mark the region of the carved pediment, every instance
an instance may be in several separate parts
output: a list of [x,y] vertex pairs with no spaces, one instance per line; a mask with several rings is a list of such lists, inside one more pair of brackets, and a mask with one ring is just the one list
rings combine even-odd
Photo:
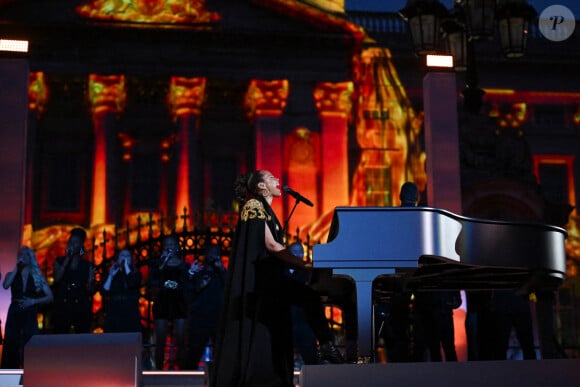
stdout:
[[163,23],[176,24],[209,23],[218,21],[221,18],[217,12],[210,12],[205,9],[205,0],[92,0],[75,8],[79,16],[86,18],[100,20],[142,23]]

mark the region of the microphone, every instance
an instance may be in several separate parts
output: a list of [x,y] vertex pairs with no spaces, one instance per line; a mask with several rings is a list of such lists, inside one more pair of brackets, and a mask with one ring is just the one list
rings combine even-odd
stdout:
[[311,201],[306,198],[299,193],[293,190],[289,187],[285,185],[284,187],[283,185],[283,191],[289,194],[295,198],[298,202],[302,202],[307,205],[311,207],[315,206],[314,205]]

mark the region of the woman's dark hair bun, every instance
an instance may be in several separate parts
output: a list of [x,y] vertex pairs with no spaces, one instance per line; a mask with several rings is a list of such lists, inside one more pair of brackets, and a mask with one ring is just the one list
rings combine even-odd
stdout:
[[246,199],[248,191],[248,186],[247,188],[249,174],[245,174],[238,176],[234,184],[234,190],[236,198],[240,203],[244,203]]

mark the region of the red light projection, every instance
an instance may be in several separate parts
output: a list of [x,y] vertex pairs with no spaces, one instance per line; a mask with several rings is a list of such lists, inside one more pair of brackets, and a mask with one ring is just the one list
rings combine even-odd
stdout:
[[[285,136],[284,141],[284,160],[285,164],[284,169],[287,174],[287,184],[291,187],[299,187],[302,194],[306,197],[315,202],[319,201],[317,185],[317,181],[320,175],[321,157],[319,150],[321,146],[319,134],[311,131],[304,127],[299,127]],[[289,224],[289,231],[294,231],[296,227],[307,223],[317,217],[316,208],[310,207],[303,205],[297,206]],[[296,201],[290,196],[285,194],[286,206],[288,213],[293,207]]]
[[171,77],[169,92],[167,98],[167,103],[174,120],[181,116],[194,115],[199,115],[201,111],[202,105],[205,100],[205,96],[206,78],[201,77],[195,78]]
[[[574,208],[570,214],[566,228],[568,233],[568,237],[565,242],[565,246],[567,255],[577,261],[580,260],[580,219],[578,216],[578,212],[576,200],[576,190],[574,182],[574,168],[575,156],[567,155],[548,154],[546,155],[533,155],[534,169],[534,173],[541,184],[540,165],[560,165],[566,167],[567,175],[568,196],[565,200]],[[576,265],[567,264],[568,274],[570,277],[578,275]]]
[[[390,53],[387,49],[377,48],[370,48],[363,51],[355,71],[357,75],[356,132],[356,138],[361,150],[361,154],[352,181],[349,203],[352,206],[399,206],[398,192],[405,181],[414,181],[422,192],[426,185],[425,161],[426,156],[421,147],[419,136],[423,126],[423,116],[414,111],[392,63]],[[301,229],[301,235],[309,234],[312,240],[325,242],[332,217],[332,211],[328,211],[316,220]],[[336,148],[331,136],[322,137],[321,142],[324,148]],[[324,182],[332,176],[333,171],[323,171],[321,177]],[[341,115],[330,112],[322,114],[318,111],[322,118]],[[326,122],[329,126],[336,129],[337,123]],[[337,162],[336,158],[330,156],[330,163]],[[335,102],[339,102],[341,98],[334,97]],[[326,155],[322,160],[327,161]]]
[[579,104],[576,108],[576,110],[573,115],[572,120],[575,126],[580,127],[580,106]]
[[93,114],[110,112],[119,113],[124,109],[126,102],[126,98],[125,77],[122,75],[105,75],[89,74],[89,101],[91,104],[92,112]]
[[107,161],[106,126],[106,116],[109,114],[118,114],[125,108],[126,101],[125,77],[121,75],[110,75],[106,76],[94,74],[89,74],[89,98],[93,115],[93,121],[95,136],[95,145],[93,167],[93,183],[92,202],[91,225],[105,224],[107,220]]
[[122,160],[126,162],[130,161],[132,158],[132,150],[136,142],[136,140],[128,134],[121,132],[118,135],[123,152],[122,155]]
[[321,145],[320,149],[322,161],[320,174],[321,182],[322,213],[331,212],[336,206],[347,205],[349,200],[348,183],[348,123],[351,116],[353,101],[354,87],[352,82],[345,82],[337,83],[323,82],[317,84],[313,92],[313,96],[321,124]]
[[422,126],[422,117],[414,112],[399,79],[391,60],[390,52],[385,49],[374,48],[363,51],[360,67],[360,78],[357,127],[356,126],[357,139],[362,151],[358,166],[354,177],[351,205],[370,206],[387,206],[398,205],[398,192],[404,181],[414,181],[422,192],[426,182],[424,163],[425,156],[420,146],[418,137]]
[[319,7],[302,2],[291,0],[251,0],[253,2],[278,11],[284,14],[304,21],[315,25],[319,28],[333,28],[345,31],[361,43],[366,35],[362,27],[349,21],[338,13],[328,12]]
[[285,108],[289,92],[289,84],[288,80],[260,80],[252,79],[249,84],[244,103],[250,118],[257,116],[280,116]]
[[220,15],[214,12],[210,12],[205,9],[205,0],[93,0],[81,5],[76,8],[76,12],[83,17],[94,19],[113,21],[126,21],[140,23],[190,24],[197,23],[211,23],[220,20]]
[[[189,129],[190,121],[187,117],[200,115],[202,105],[205,99],[205,95],[206,78],[192,78],[172,77],[168,97],[168,102],[169,108],[173,116],[174,121],[178,122],[179,150],[176,202],[176,209],[191,209],[190,196],[190,156],[190,143],[196,140],[195,138],[190,138],[191,133]],[[198,132],[195,129],[193,133]]]
[[328,82],[318,84],[314,92],[315,104],[320,115],[325,116],[338,116],[346,118],[350,115],[352,105],[352,101],[351,97],[353,92],[353,84],[350,82],[335,84]]
[[31,72],[29,76],[29,80],[28,93],[29,102],[28,106],[30,110],[35,112],[39,118],[45,110],[45,107],[49,97],[49,93],[44,76],[44,72]]
[[494,117],[498,120],[498,125],[502,128],[518,128],[527,121],[528,116],[527,113],[527,104],[522,102],[518,103],[510,104],[512,105],[507,104],[500,106],[498,104],[494,104],[491,109],[489,113],[489,117]]

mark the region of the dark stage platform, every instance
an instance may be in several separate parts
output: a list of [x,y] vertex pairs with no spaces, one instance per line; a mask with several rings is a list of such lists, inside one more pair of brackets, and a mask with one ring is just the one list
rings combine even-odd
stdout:
[[[127,386],[144,387],[180,387],[184,386],[191,387],[207,387],[205,373],[202,371],[143,371],[141,378],[142,384],[123,384],[123,387]],[[0,370],[0,387],[23,387],[24,372],[22,369],[10,370]],[[69,386],[74,387],[70,384],[67,384],[66,375],[63,373],[59,374],[55,373],[52,377],[56,380],[60,379],[61,386],[65,387]],[[295,382],[298,383],[299,377],[299,373],[295,372]],[[122,387],[115,384],[116,385],[103,386],[99,385],[99,387]],[[33,386],[26,383],[26,387],[43,387],[41,386]]]
[[[380,364],[359,364],[304,366],[301,372],[295,374],[296,383],[301,387],[383,387],[388,385],[409,387],[440,386],[477,386],[494,387],[533,386],[542,387],[547,386],[570,387],[580,385],[580,359],[561,359],[557,360],[529,360],[489,361],[446,363],[402,363]],[[143,371],[140,380],[122,386],[149,387],[206,387],[204,371]],[[0,370],[0,387],[21,387],[25,372],[21,370]],[[50,377],[53,381],[60,380],[59,385],[63,387],[68,386],[66,372],[56,370]],[[26,387],[38,387],[26,384]]]

